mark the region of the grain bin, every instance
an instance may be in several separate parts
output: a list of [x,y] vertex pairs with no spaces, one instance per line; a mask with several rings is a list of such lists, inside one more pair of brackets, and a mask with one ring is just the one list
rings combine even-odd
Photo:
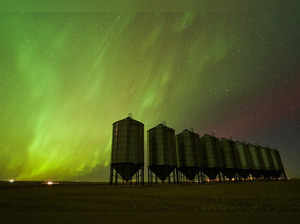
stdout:
[[177,183],[176,172],[177,161],[176,154],[176,144],[175,129],[170,128],[163,124],[160,124],[155,127],[150,129],[147,131],[148,135],[148,147],[149,155],[148,178],[148,182],[152,184],[152,176],[153,178],[152,171],[160,180],[165,181],[168,177],[170,183],[170,176],[173,172],[173,181]]
[[271,178],[273,173],[274,167],[272,159],[270,150],[266,147],[260,146],[260,149],[264,165],[264,177],[267,178]]
[[266,169],[266,164],[264,158],[264,153],[262,148],[263,148],[262,146],[258,145],[256,145],[258,155],[260,163],[262,176],[266,177],[265,176],[266,171],[267,167]]
[[199,174],[200,170],[200,166],[199,151],[199,134],[195,133],[192,131],[185,129],[184,131],[177,135],[176,134],[177,156],[178,160],[177,163],[178,171],[180,172],[180,176],[182,177],[181,173],[182,174],[188,179],[190,180],[194,180],[197,174]]
[[236,156],[236,160],[238,163],[238,175],[241,177],[245,178],[249,177],[250,173],[250,167],[249,160],[247,152],[246,144],[242,143],[243,142],[236,141],[234,145],[235,154]]
[[275,178],[279,178],[281,175],[281,167],[279,162],[276,157],[276,150],[274,149],[270,149],[272,159],[274,166],[274,170],[273,177]]
[[132,178],[136,173],[136,182],[139,183],[139,182],[144,183],[144,124],[131,118],[132,117],[128,117],[124,119],[113,123],[113,130],[112,145],[110,183],[118,183],[118,175],[127,182],[133,179]]
[[235,177],[237,173],[237,171],[234,153],[233,149],[234,147],[234,141],[230,140],[232,139],[221,138],[219,141],[220,148],[223,158],[224,164],[223,173],[227,178],[231,179]]
[[287,176],[285,172],[284,165],[283,166],[282,160],[280,154],[278,150],[275,150],[276,161],[277,161],[280,167],[281,172],[280,173],[280,177],[282,177],[287,180]]
[[203,171],[209,178],[210,179],[216,179],[217,175],[219,175],[220,180],[221,178],[221,172],[224,167],[224,163],[223,158],[221,151],[220,146],[218,139],[214,136],[213,136],[206,134],[200,138],[200,150],[198,151],[203,151],[204,153],[204,159],[205,159]]
[[253,170],[254,166],[254,162],[251,155],[250,150],[250,144],[248,143],[243,143],[244,145],[244,147],[246,155],[247,162],[248,164],[249,174],[253,174],[250,172]]
[[275,177],[277,176],[276,173],[275,165],[273,160],[272,153],[272,149],[268,147],[265,147],[267,154],[268,159],[270,164],[270,168],[269,173],[268,171],[270,177]]
[[253,177],[257,178],[261,176],[263,176],[263,169],[262,164],[263,162],[260,154],[260,150],[257,146],[252,144],[248,144],[248,148],[252,162],[252,167],[250,167],[250,173],[251,173]]

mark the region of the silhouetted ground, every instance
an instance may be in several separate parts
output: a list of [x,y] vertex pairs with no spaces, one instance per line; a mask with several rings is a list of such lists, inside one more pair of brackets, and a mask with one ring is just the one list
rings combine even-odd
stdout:
[[1,223],[102,223],[135,223],[139,222],[148,223],[222,223],[226,222],[243,223],[298,223],[300,219],[300,180],[285,181],[227,184],[214,184],[198,185],[194,184],[176,185],[160,184],[149,186],[124,185],[112,186],[104,184],[76,183],[68,183],[50,186],[44,185],[38,182],[26,183],[0,183],[0,208],[1,220],[7,220]]

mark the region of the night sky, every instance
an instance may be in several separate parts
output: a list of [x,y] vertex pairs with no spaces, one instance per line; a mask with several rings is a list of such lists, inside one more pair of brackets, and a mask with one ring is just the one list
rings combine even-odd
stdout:
[[164,121],[178,133],[187,128],[192,128],[200,134],[213,133],[219,137],[230,137],[234,139],[273,147],[280,150],[289,177],[300,177],[300,64],[300,15],[294,5],[287,6],[285,2],[262,7],[263,2],[256,0],[249,10],[245,5],[225,5],[217,10],[204,5],[195,11],[169,12],[152,12],[132,11],[124,13],[116,12],[66,12],[54,13],[46,12],[0,13],[0,178],[35,179],[104,180],[107,176],[107,167],[110,161],[112,123],[132,113],[133,118],[143,122],[146,130]]

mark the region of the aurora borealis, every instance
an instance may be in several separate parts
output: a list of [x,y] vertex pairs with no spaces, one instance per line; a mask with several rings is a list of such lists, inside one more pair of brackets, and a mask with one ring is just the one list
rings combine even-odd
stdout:
[[106,178],[105,169],[109,164],[112,123],[125,117],[130,111],[134,118],[143,122],[146,130],[164,120],[178,132],[186,128],[192,128],[201,134],[214,132],[216,136],[227,137],[271,146],[280,150],[289,176],[300,176],[298,161],[300,157],[299,147],[300,125],[300,69],[299,64],[300,16],[293,6],[288,7],[278,4],[263,8],[257,0],[257,6],[248,10],[242,7],[226,7],[216,11],[203,7],[197,11],[171,12],[84,12],[50,12],[0,13],[0,178],[35,179],[77,179],[84,180]]

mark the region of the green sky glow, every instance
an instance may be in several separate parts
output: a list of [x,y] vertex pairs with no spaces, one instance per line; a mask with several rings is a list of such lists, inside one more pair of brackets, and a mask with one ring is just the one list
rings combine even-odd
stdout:
[[[183,13],[129,13],[125,14],[103,13],[13,13],[0,15],[0,55],[1,59],[0,100],[1,123],[0,174],[1,178],[38,179],[51,178],[70,179],[88,175],[97,167],[108,166],[110,157],[111,126],[114,121],[124,118],[130,111],[134,118],[144,122],[146,130],[164,120],[178,131],[192,127],[199,131],[216,131],[215,127],[233,111],[248,108],[240,102],[252,99],[266,91],[264,87],[273,79],[272,65],[276,60],[266,59],[278,50],[270,32],[276,33],[277,25],[272,23],[272,19],[277,17],[276,11],[266,16],[260,12],[249,15],[233,14],[224,12],[220,14],[187,12]],[[279,79],[271,85],[276,86],[282,78]],[[253,132],[243,137],[255,136]],[[260,67],[266,62],[268,67]],[[257,46],[255,53],[252,46]],[[226,104],[232,105],[229,110]],[[283,67],[287,65],[283,59]],[[222,131],[219,135],[227,135]]]

